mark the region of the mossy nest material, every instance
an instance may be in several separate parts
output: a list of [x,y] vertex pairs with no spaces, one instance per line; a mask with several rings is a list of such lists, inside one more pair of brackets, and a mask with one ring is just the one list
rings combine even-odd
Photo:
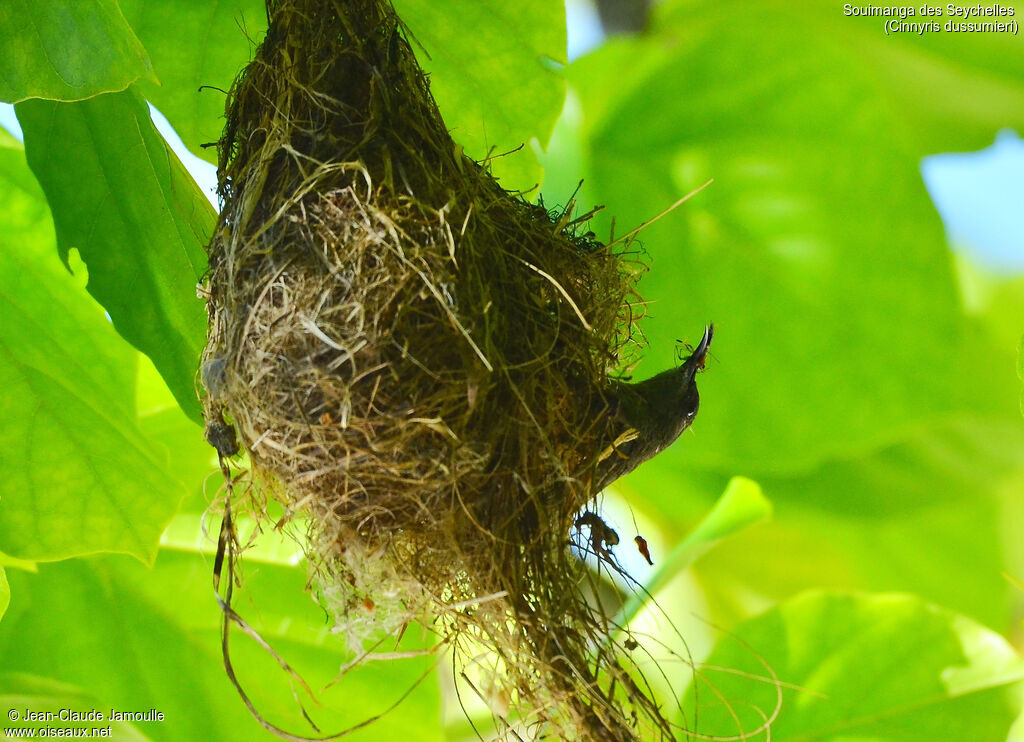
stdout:
[[205,406],[213,430],[230,420],[250,455],[257,491],[270,494],[313,525],[307,537],[315,590],[355,649],[414,620],[430,627],[458,653],[487,653],[496,713],[515,726],[535,725],[566,739],[634,739],[642,726],[664,732],[668,727],[607,635],[608,622],[592,599],[585,566],[568,549],[575,518],[591,500],[596,463],[615,438],[605,390],[633,331],[636,266],[577,230],[574,222],[503,190],[486,168],[465,156],[449,135],[389,0],[271,0],[267,37],[231,92],[227,125],[220,146],[220,191],[224,206],[209,252],[208,303],[211,329],[204,359]]

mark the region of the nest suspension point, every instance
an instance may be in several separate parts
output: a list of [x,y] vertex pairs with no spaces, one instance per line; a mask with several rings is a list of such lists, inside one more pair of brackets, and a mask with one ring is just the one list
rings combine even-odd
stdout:
[[356,653],[413,621],[429,627],[456,654],[486,652],[498,723],[566,738],[621,740],[673,736],[640,673],[612,638],[610,620],[593,597],[593,575],[569,547],[571,533],[618,461],[629,461],[627,411],[640,409],[609,374],[619,368],[634,331],[636,265],[565,218],[503,190],[485,167],[464,156],[447,131],[390,0],[271,0],[267,38],[232,89],[220,152],[220,193],[224,206],[209,252],[207,295],[211,327],[203,367],[208,438],[225,457],[234,452],[234,432],[251,457],[254,498],[272,497],[310,526],[305,538],[314,591]]

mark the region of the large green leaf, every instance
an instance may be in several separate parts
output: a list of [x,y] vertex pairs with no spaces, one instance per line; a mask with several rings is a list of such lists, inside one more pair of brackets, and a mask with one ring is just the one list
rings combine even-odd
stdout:
[[[211,561],[189,552],[162,551],[153,568],[113,557],[42,565],[38,575],[12,574],[13,588],[23,598],[0,625],[0,664],[6,672],[29,673],[80,686],[118,710],[158,709],[166,716],[162,723],[137,723],[140,731],[153,740],[208,740],[248,742],[268,736],[246,710],[224,672],[220,648],[220,612],[211,587]],[[238,677],[259,710],[290,731],[320,737],[300,716],[293,689],[326,735],[387,707],[433,663],[432,656],[397,662],[377,662],[355,671],[322,696],[323,706],[312,704],[269,655],[237,631],[232,636],[232,658]],[[348,657],[342,637],[331,635],[322,613],[304,592],[305,571],[262,564],[245,568],[245,582],[237,608],[316,691],[332,680]],[[372,727],[367,738],[439,739],[440,719],[436,676],[428,677],[399,708]]]
[[[1024,676],[1024,663],[1003,638],[973,622],[904,594],[858,595],[816,592],[802,595],[738,627],[733,635],[723,638],[705,664],[686,700],[688,728],[699,735],[752,734],[745,739],[784,742],[933,742],[937,740],[971,740],[975,742],[1003,742],[1021,707],[1021,680]],[[764,726],[766,718],[772,720],[770,733],[750,734]]]
[[[915,425],[958,410],[995,410],[987,366],[970,351],[942,228],[919,175],[920,157],[937,151],[977,147],[989,141],[1001,126],[1024,128],[1024,84],[1019,77],[986,72],[979,59],[941,58],[845,18],[828,2],[789,6],[772,2],[678,2],[666,4],[649,38],[615,42],[573,65],[568,74],[582,101],[587,198],[607,205],[620,233],[654,215],[708,178],[716,178],[709,189],[641,234],[653,268],[640,284],[651,314],[643,326],[652,345],[646,374],[670,364],[675,339],[693,335],[708,319],[718,322],[713,362],[701,384],[706,399],[687,458],[690,464],[731,472],[800,472],[828,458],[856,456],[901,438]],[[1001,41],[986,57],[1000,66]],[[1024,52],[1017,43],[1008,52],[1018,59]]]
[[81,100],[101,93],[123,90],[140,77],[152,75],[151,65],[145,50],[123,16],[115,0],[50,0],[43,2],[28,0],[5,0],[0,11],[0,101],[16,102],[30,98],[57,100]]
[[223,129],[226,98],[225,93],[248,61],[266,31],[266,13],[264,0],[232,0],[228,2],[196,3],[189,0],[121,0],[120,5],[127,19],[148,50],[160,82],[140,81],[139,89],[169,120],[188,148],[195,154],[216,165],[217,159],[216,149],[201,145],[217,142]]
[[531,145],[533,138],[545,148],[563,105],[566,83],[557,68],[566,63],[565,9],[562,0],[528,0],[512,3],[495,0],[449,3],[443,11],[432,0],[396,0],[396,8],[425,52],[418,57],[431,78],[432,90],[447,124],[457,142],[478,161],[494,154],[500,155],[522,146],[523,151],[491,161],[492,169],[507,189],[529,190],[540,184],[541,172]]
[[174,512],[183,492],[137,426],[134,395],[135,352],[123,342],[104,317],[103,310],[90,299],[58,259],[45,200],[25,161],[21,147],[7,137],[0,145],[0,193],[0,302],[4,319],[0,326],[0,408],[4,412],[0,433],[0,550],[27,559],[52,560],[98,551],[117,551],[151,559],[161,530]]
[[215,215],[205,197],[154,128],[144,100],[132,90],[74,103],[27,101],[16,107],[23,128],[28,161],[43,187],[52,210],[60,252],[66,258],[69,249],[77,247],[89,268],[89,292],[105,307],[119,333],[153,360],[184,410],[197,421],[202,418],[195,390],[195,376],[206,333],[206,312],[194,289],[207,267],[203,246],[212,232]]
[[[413,46],[431,77],[432,89],[453,135],[472,157],[481,159],[526,145],[520,153],[496,159],[491,166],[508,189],[532,189],[542,176],[530,143],[535,139],[545,147],[563,104],[565,82],[555,68],[565,63],[566,47],[564,4],[558,0],[530,0],[511,4],[492,0],[439,4],[422,0],[399,0],[395,6],[414,37]],[[258,0],[200,5],[184,0],[124,0],[121,4],[127,18],[148,49],[162,84],[142,83],[139,89],[167,116],[192,152],[216,163],[215,151],[201,146],[218,140],[223,126],[224,94],[213,88],[228,89],[267,29],[264,4]]]

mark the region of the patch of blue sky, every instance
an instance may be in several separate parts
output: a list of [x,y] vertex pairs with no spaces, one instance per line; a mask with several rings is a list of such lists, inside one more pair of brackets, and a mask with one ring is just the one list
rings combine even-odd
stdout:
[[568,59],[570,63],[600,45],[604,38],[600,18],[594,5],[590,0],[565,0],[566,13],[568,52]]
[[994,144],[978,152],[938,154],[923,159],[921,168],[926,187],[944,223],[948,238],[954,249],[966,255],[974,262],[992,271],[1003,275],[1024,273],[1024,142],[1015,131],[1003,130],[996,138]]
[[0,125],[20,141],[23,141],[22,129],[16,117],[13,104],[0,103]]

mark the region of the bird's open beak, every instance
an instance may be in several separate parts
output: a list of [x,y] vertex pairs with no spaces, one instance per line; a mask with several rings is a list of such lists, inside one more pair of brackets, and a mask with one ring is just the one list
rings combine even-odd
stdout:
[[704,369],[706,358],[710,348],[714,333],[714,324],[708,324],[700,342],[689,357],[683,363],[682,368],[686,370],[690,370],[694,373]]

